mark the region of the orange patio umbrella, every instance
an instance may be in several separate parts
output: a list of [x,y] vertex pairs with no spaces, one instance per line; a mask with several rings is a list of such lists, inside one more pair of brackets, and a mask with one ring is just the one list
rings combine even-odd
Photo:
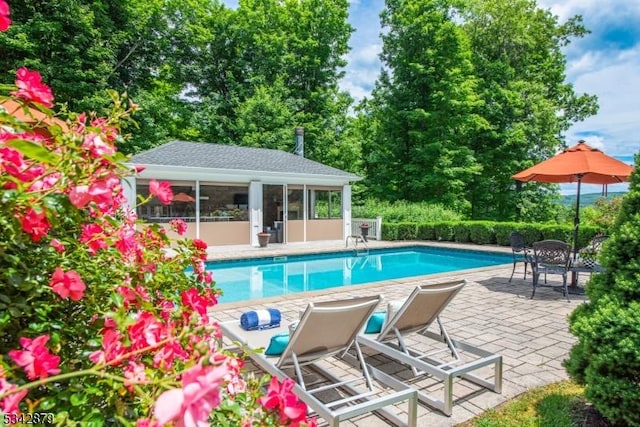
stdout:
[[577,255],[577,248],[579,220],[580,188],[582,183],[597,184],[609,184],[625,182],[629,180],[633,167],[621,161],[607,155],[600,150],[592,147],[581,140],[577,145],[566,149],[560,153],[512,176],[513,179],[524,182],[559,183],[570,183],[577,182],[577,192],[576,209],[574,221],[574,259]]
[[175,194],[172,200],[174,201],[181,202],[186,202],[190,203],[191,202],[195,202],[195,198],[183,192],[182,192]]

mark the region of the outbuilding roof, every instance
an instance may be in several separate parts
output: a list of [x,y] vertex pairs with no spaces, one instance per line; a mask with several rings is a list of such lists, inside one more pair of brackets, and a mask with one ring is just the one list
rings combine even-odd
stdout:
[[130,163],[137,165],[152,165],[174,167],[197,168],[236,171],[248,171],[293,174],[302,174],[338,177],[352,181],[362,179],[358,176],[297,155],[279,150],[197,142],[173,141],[132,156]]

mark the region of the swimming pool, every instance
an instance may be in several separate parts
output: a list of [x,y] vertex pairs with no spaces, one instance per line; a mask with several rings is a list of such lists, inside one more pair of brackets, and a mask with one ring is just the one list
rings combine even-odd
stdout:
[[513,262],[511,254],[415,246],[400,248],[370,250],[368,254],[356,256],[353,251],[334,252],[311,255],[298,255],[226,261],[207,261],[207,269],[212,270],[217,287],[223,290],[224,294],[218,301],[222,303],[244,301],[310,291],[314,291],[367,283],[502,264]]

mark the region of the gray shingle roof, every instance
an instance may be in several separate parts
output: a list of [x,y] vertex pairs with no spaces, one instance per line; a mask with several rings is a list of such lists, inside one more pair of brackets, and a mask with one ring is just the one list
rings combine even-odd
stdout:
[[229,170],[280,172],[342,177],[352,180],[360,180],[357,175],[324,165],[297,155],[278,150],[206,143],[179,141],[173,141],[132,156],[130,162],[134,164],[190,167]]

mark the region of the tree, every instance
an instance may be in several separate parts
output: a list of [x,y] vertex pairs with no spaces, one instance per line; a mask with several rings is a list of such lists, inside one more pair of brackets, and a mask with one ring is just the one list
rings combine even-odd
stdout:
[[[522,192],[516,192],[511,175],[549,156],[562,145],[563,134],[571,124],[597,112],[596,97],[575,94],[572,85],[565,83],[565,58],[561,50],[573,39],[587,33],[578,16],[561,25],[549,11],[538,8],[534,0],[432,0],[428,1],[388,0],[381,20],[386,30],[382,56],[385,66],[365,116],[375,131],[364,145],[367,181],[372,192],[382,197],[437,201],[464,208],[472,218],[509,219],[516,217],[520,200],[535,200],[549,206],[557,192],[541,186],[522,186]],[[532,212],[539,219],[550,219],[539,217],[549,211]]]
[[600,260],[607,272],[594,275],[587,284],[588,301],[575,309],[570,318],[570,331],[578,338],[565,365],[570,375],[579,382],[585,384],[585,397],[615,425],[640,425],[640,281],[640,215],[640,176],[637,171],[640,166],[640,156],[636,156],[635,171],[632,175],[629,193],[622,200],[621,211],[617,217],[611,237],[604,243]]
[[115,43],[120,32],[107,16],[111,13],[120,14],[116,9],[123,7],[122,1],[107,3],[101,1],[90,4],[76,0],[42,1],[27,0],[19,2],[12,2],[11,15],[13,24],[6,33],[0,34],[0,55],[3,59],[0,71],[0,78],[3,82],[12,83],[16,70],[22,66],[40,70],[45,80],[50,82],[56,94],[56,103],[68,103],[71,109],[85,109],[93,107],[91,103],[100,98],[104,101],[108,100],[105,90],[108,86],[108,80],[117,62],[116,53],[118,49]]
[[[337,87],[345,63],[343,58],[348,50],[347,40],[352,30],[347,21],[348,3],[344,0],[321,1],[317,0],[291,1],[259,0],[246,0],[240,2],[237,10],[229,14],[227,22],[217,21],[216,30],[203,38],[201,46],[196,49],[191,83],[196,97],[206,102],[208,114],[225,119],[206,122],[219,124],[205,130],[205,140],[254,144],[260,143],[255,129],[266,129],[262,113],[268,111],[267,115],[277,119],[267,126],[271,145],[286,146],[293,150],[293,131],[297,125],[305,128],[305,156],[320,161],[326,160],[324,155],[338,145],[350,101]],[[286,140],[273,141],[273,137],[282,138],[286,136]]]
[[[513,218],[516,212],[516,200],[511,175],[552,155],[563,142],[563,134],[573,123],[597,112],[596,98],[588,95],[577,96],[571,84],[565,82],[566,59],[561,49],[569,43],[572,37],[582,37],[587,31],[581,24],[581,17],[577,16],[560,25],[557,18],[548,11],[538,8],[534,0],[474,0],[461,9],[462,27],[471,42],[472,60],[478,81],[477,89],[482,101],[479,112],[489,125],[469,140],[470,147],[486,173],[474,176],[470,186],[473,218],[504,219]],[[526,198],[539,201],[548,200],[547,189],[537,185],[527,189]]]
[[384,194],[390,198],[441,203],[463,210],[468,208],[467,184],[472,176],[480,172],[478,161],[468,146],[468,140],[486,124],[475,112],[481,103],[474,90],[477,84],[473,71],[469,42],[455,21],[456,16],[448,1],[389,0],[381,16],[383,28],[388,30],[382,37],[384,43],[382,57],[386,68],[378,82],[374,94],[372,117],[377,122],[376,131],[366,149],[369,157],[365,159],[369,184],[375,194]]

